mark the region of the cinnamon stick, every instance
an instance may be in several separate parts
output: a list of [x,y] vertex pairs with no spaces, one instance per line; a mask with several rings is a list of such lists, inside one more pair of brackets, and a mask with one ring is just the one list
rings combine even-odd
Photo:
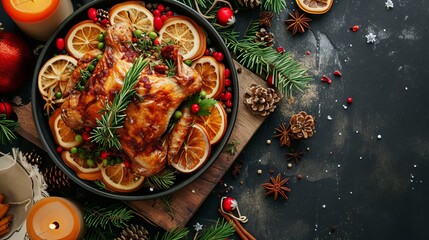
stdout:
[[10,207],[10,205],[6,203],[5,204],[1,204],[0,202],[0,219],[4,217],[8,211]]
[[218,209],[218,212],[229,222],[231,222],[232,221],[237,233],[240,237],[243,240],[256,240],[256,238],[251,235],[242,225],[238,220],[229,216],[221,211],[221,209]]
[[5,229],[1,230],[0,231],[0,236],[1,236],[7,233],[11,230],[10,226],[7,226]]
[[9,228],[10,228],[10,223],[7,223],[3,225],[0,225],[0,232],[1,232]]
[[7,216],[2,219],[0,219],[0,226],[2,226],[8,223],[12,220],[14,215],[13,214],[8,216]]

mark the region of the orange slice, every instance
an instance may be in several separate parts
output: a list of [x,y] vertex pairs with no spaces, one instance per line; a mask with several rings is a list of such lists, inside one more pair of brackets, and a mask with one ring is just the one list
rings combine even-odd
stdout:
[[224,109],[218,101],[214,106],[210,108],[210,114],[206,116],[197,116],[195,120],[195,122],[199,124],[204,127],[208,134],[208,137],[211,145],[218,143],[221,140],[225,133],[227,128],[227,115]]
[[100,169],[97,164],[92,165],[94,166],[89,166],[87,163],[87,159],[83,159],[79,158],[78,154],[71,154],[70,151],[63,151],[61,155],[62,158],[66,165],[73,169],[76,173],[79,178],[86,180],[90,180],[92,181],[101,179],[102,175]]
[[170,164],[179,171],[185,173],[190,173],[195,171],[201,167],[206,161],[208,159],[211,147],[209,139],[208,134],[204,128],[198,124],[194,124],[190,130],[179,152],[172,160]]
[[333,0],[298,0],[296,1],[299,7],[304,11],[311,14],[321,14],[325,13],[330,10],[331,7],[333,3]]
[[98,42],[99,44],[98,35],[106,30],[99,25],[90,20],[86,20],[81,22],[80,22],[75,25],[70,29],[66,35],[65,39],[66,45],[66,49],[70,55],[77,59],[79,59],[85,54],[89,51],[94,49],[98,49]]
[[150,32],[154,30],[153,21],[154,17],[152,13],[147,9],[141,3],[137,1],[130,1],[118,4],[117,4],[112,7],[109,12],[110,19],[110,23],[113,25],[117,23],[124,22],[128,22],[132,24],[135,29],[138,29],[144,32]]
[[64,102],[64,98],[56,99],[54,95],[58,92],[63,93],[72,74],[77,65],[76,59],[67,55],[58,55],[48,60],[42,67],[38,75],[38,87],[40,93],[44,99],[52,101],[56,104]]
[[223,64],[218,62],[216,59],[211,56],[203,56],[196,61],[192,63],[192,68],[196,70],[201,76],[203,81],[203,85],[202,89],[206,92],[208,98],[218,98],[224,89],[224,74],[225,68]]
[[206,48],[206,36],[204,31],[191,19],[187,17],[183,16],[173,16],[166,19],[162,27],[159,32],[159,36],[158,40],[164,44],[171,42],[180,46],[179,52],[186,61],[188,59],[193,60],[200,58],[203,55]]
[[143,185],[144,177],[136,175],[129,170],[123,163],[119,163],[112,166],[110,165],[106,167],[101,167],[102,181],[106,186],[110,190],[116,192],[131,192],[136,190]]
[[71,149],[69,148],[75,147],[81,144],[81,141],[76,141],[75,138],[77,134],[69,127],[65,124],[61,117],[61,110],[62,109],[58,108],[53,113],[49,119],[49,125],[55,141],[58,145],[65,149]]

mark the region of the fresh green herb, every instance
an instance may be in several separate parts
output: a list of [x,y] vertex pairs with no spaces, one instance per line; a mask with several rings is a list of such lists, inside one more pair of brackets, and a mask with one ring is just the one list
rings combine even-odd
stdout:
[[166,64],[168,68],[167,73],[166,71],[167,76],[172,77],[176,75],[176,65],[174,61],[172,60],[165,60],[165,64]]
[[161,237],[159,231],[152,240],[181,240],[185,238],[188,235],[189,231],[187,228],[184,228],[180,229],[172,229],[168,231],[164,232],[164,233]]
[[173,196],[172,195],[169,195],[161,197],[161,200],[163,204],[167,209],[168,211],[168,213],[173,220],[175,218],[174,209],[172,207],[172,200]]
[[210,115],[210,108],[216,104],[217,102],[215,99],[211,98],[205,98],[201,99],[201,97],[200,93],[195,93],[189,97],[189,101],[188,99],[187,104],[189,107],[193,104],[198,104],[200,108],[200,109],[197,114],[197,116],[206,116]]
[[146,178],[146,181],[149,186],[159,189],[167,189],[171,187],[176,179],[176,176],[174,171],[168,168],[166,168],[166,169],[157,174],[151,176]]
[[133,65],[127,73],[124,80],[123,86],[119,93],[114,98],[113,102],[106,101],[106,105],[102,111],[103,113],[101,119],[97,119],[97,126],[91,133],[91,140],[105,148],[115,148],[119,150],[122,148],[117,131],[120,127],[121,129],[126,116],[125,111],[132,98],[137,94],[135,88],[138,81],[138,76],[147,64],[141,56],[134,61]]
[[225,146],[224,152],[226,152],[230,154],[231,155],[235,155],[237,151],[237,146],[242,142],[234,140],[236,141],[233,141],[229,143]]
[[95,228],[112,229],[112,227],[116,227],[120,228],[124,227],[128,225],[128,221],[133,218],[133,211],[125,206],[119,204],[115,204],[109,205],[106,207],[96,203],[92,204],[88,204],[83,206],[85,225],[89,228]]
[[0,145],[4,145],[10,142],[15,139],[16,139],[16,136],[14,132],[19,127],[19,123],[14,121],[14,120],[7,119],[5,114],[0,114]]
[[211,226],[207,229],[201,232],[202,233],[195,238],[193,239],[202,240],[207,240],[222,239],[226,239],[232,235],[233,233],[234,235],[235,230],[232,224],[223,220],[219,221],[218,219],[215,226]]

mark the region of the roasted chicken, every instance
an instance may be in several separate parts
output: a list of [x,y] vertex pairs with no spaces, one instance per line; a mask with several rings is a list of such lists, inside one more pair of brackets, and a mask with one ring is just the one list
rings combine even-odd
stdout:
[[[177,148],[178,143],[170,140],[173,138],[180,139],[184,138],[182,131],[171,131],[178,136],[172,136],[167,133],[167,129],[170,119],[175,111],[187,97],[200,91],[202,87],[202,80],[199,74],[191,68],[183,63],[182,57],[178,52],[178,48],[173,46],[165,46],[161,52],[163,57],[175,62],[175,75],[171,77],[166,74],[164,65],[152,68],[147,66],[141,73],[135,90],[143,98],[134,100],[127,106],[125,121],[122,128],[118,130],[123,151],[130,159],[135,173],[144,176],[150,176],[162,170],[166,166],[169,143],[174,142],[173,148]],[[130,45],[133,30],[130,24],[121,23],[112,26],[106,31],[105,42],[105,50],[92,75],[87,83],[84,91],[70,90],[69,94],[62,106],[62,118],[67,125],[74,129],[97,126],[96,120],[101,118],[101,112],[107,101],[112,101],[115,96],[121,89],[125,75],[132,65],[132,61],[138,54]],[[76,82],[79,75],[76,71],[72,78],[70,85]],[[84,65],[85,55],[79,63]]]

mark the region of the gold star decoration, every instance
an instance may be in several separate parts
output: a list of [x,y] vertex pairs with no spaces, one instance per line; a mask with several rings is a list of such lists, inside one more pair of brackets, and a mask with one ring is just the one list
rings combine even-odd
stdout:
[[291,31],[292,31],[292,35],[295,35],[297,32],[304,33],[306,28],[310,28],[309,23],[309,22],[313,21],[311,19],[307,17],[305,13],[300,14],[300,13],[297,9],[294,14],[293,16],[290,12],[289,15],[291,17],[284,22],[288,25],[287,29]]

